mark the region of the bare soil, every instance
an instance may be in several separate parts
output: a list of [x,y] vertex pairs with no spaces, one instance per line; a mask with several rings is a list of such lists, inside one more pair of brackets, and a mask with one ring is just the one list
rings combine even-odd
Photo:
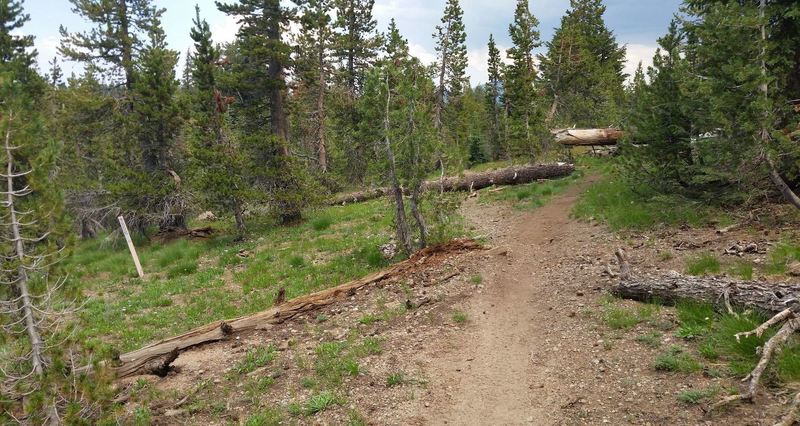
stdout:
[[[466,218],[490,242],[491,250],[455,255],[433,269],[418,271],[390,285],[360,291],[344,302],[269,330],[197,348],[181,355],[176,362],[177,371],[164,378],[148,378],[161,397],[149,400],[133,394],[134,379],[127,380],[130,411],[139,404],[149,406],[156,424],[242,424],[261,408],[274,408],[284,413],[284,424],[339,425],[353,420],[355,413],[373,425],[546,425],[607,424],[676,425],[719,424],[754,425],[773,424],[784,411],[792,394],[774,389],[763,393],[754,404],[741,405],[710,417],[705,416],[702,405],[688,405],[675,399],[682,390],[712,388],[735,389],[739,384],[731,378],[657,372],[652,361],[670,345],[688,345],[668,331],[675,313],[668,307],[658,312],[658,321],[665,325],[660,348],[650,348],[635,339],[652,330],[652,326],[641,324],[629,330],[612,330],[601,321],[603,299],[614,278],[605,273],[616,247],[626,247],[635,268],[678,269],[685,257],[707,250],[722,251],[733,242],[752,239],[752,232],[715,233],[713,229],[663,232],[659,234],[619,237],[599,225],[570,219],[569,211],[591,178],[532,211],[517,211],[507,206],[468,200],[463,207]],[[322,342],[356,340],[374,336],[382,340],[382,352],[359,359],[359,375],[345,377],[335,391],[340,398],[337,405],[312,416],[286,414],[291,403],[302,404],[321,390],[302,386],[303,379],[314,377],[315,347]],[[243,377],[231,379],[230,370],[251,348],[272,344],[280,350],[275,361]],[[268,375],[276,381],[267,389],[254,395],[247,392],[247,382]],[[388,386],[387,376],[400,372],[404,379],[400,385]],[[427,302],[417,309],[403,311],[405,300]],[[363,325],[364,314],[376,315],[382,320]],[[456,319],[455,312],[466,313],[466,323]],[[672,259],[659,255],[666,250],[676,253]],[[758,242],[764,246],[774,234]]]

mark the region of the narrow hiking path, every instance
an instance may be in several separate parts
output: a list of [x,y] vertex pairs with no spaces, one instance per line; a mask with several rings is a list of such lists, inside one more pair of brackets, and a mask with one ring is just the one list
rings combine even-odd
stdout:
[[[471,324],[464,332],[448,338],[418,356],[429,377],[430,401],[420,418],[422,424],[475,425],[670,424],[711,424],[722,419],[706,419],[700,407],[682,405],[675,398],[682,391],[709,385],[695,379],[655,371],[652,366],[660,350],[646,347],[636,341],[639,331],[610,330],[603,322],[603,297],[612,280],[602,273],[612,258],[613,249],[624,243],[603,227],[570,218],[571,209],[582,193],[596,178],[591,176],[535,210],[520,212],[499,204],[483,204],[470,199],[464,207],[465,217],[497,247],[479,266],[483,277],[483,289],[464,302]],[[661,337],[666,346],[678,342],[667,333]],[[733,420],[733,424],[761,424],[748,419]],[[668,325],[672,314],[665,312]]]
[[552,271],[568,257],[572,258],[576,253],[571,253],[573,244],[565,247],[563,241],[579,243],[590,236],[592,226],[570,219],[569,213],[580,194],[593,180],[588,179],[554,198],[544,206],[530,212],[515,213],[498,205],[483,205],[470,199],[464,210],[468,221],[476,226],[480,233],[491,236],[493,245],[508,253],[498,255],[488,261],[483,276],[486,292],[470,300],[468,314],[474,321],[474,326],[458,338],[453,347],[431,362],[429,369],[434,386],[445,388],[444,397],[437,400],[427,420],[432,424],[551,424],[564,402],[563,382],[559,376],[566,356],[575,362],[575,351],[570,343],[574,335],[571,318],[563,312],[564,300],[577,297],[575,292],[563,287],[564,281],[553,276]]

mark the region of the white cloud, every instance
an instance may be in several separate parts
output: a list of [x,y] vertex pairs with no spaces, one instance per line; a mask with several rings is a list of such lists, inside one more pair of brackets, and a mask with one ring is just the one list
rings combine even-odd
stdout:
[[[485,46],[478,49],[475,49],[468,51],[468,61],[467,74],[470,78],[470,81],[473,86],[479,84],[485,83],[488,79],[488,61],[489,57],[488,46]],[[506,54],[507,48],[501,45],[496,45],[500,52],[501,60],[505,63],[510,63]]]
[[645,70],[650,66],[652,66],[653,61],[653,57],[657,48],[657,45],[633,44],[628,44],[626,47],[627,50],[626,61],[624,72],[629,75],[629,79],[632,79],[640,62]]
[[234,41],[239,30],[240,26],[237,21],[236,17],[228,15],[221,15],[221,17],[210,25],[212,36],[215,43],[228,43]]
[[422,45],[415,43],[409,43],[409,53],[413,56],[418,58],[423,64],[428,65],[433,64],[437,59],[436,54],[430,51]]

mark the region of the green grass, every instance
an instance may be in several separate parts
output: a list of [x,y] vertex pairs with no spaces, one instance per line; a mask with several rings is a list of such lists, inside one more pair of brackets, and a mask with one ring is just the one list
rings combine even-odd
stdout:
[[783,242],[775,247],[769,252],[766,267],[766,272],[769,274],[783,274],[787,272],[787,268],[791,263],[800,261],[800,245],[787,242]]
[[307,400],[304,406],[304,415],[310,416],[326,410],[340,403],[340,401],[334,393],[326,391],[314,395]]
[[703,203],[678,196],[669,196],[652,192],[640,187],[633,187],[613,171],[613,160],[599,160],[611,165],[603,167],[593,166],[604,171],[604,177],[588,189],[574,207],[572,213],[576,217],[582,219],[594,219],[606,224],[613,230],[645,230],[663,226],[673,226],[686,225],[697,227],[713,223],[730,223],[730,219],[726,214]]
[[632,328],[642,322],[652,320],[656,314],[658,309],[657,305],[649,304],[640,306],[635,308],[631,307],[620,306],[612,301],[603,302],[602,321],[612,329],[625,330]]
[[370,325],[377,322],[381,320],[381,319],[378,315],[367,313],[369,314],[365,314],[359,319],[359,323],[363,325]]
[[277,226],[268,219],[254,218],[249,221],[250,240],[234,241],[233,222],[214,222],[219,232],[208,240],[178,240],[165,244],[137,239],[137,247],[146,275],[144,280],[138,279],[124,240],[110,241],[103,237],[79,242],[64,264],[72,285],[90,296],[81,315],[82,326],[78,337],[99,355],[128,351],[155,340],[184,332],[212,321],[241,316],[269,309],[279,288],[284,287],[288,299],[337,285],[368,274],[404,258],[384,259],[378,248],[392,238],[392,211],[387,199],[327,208],[309,214],[307,221],[291,227]]
[[391,388],[396,386],[403,385],[406,381],[405,377],[403,372],[394,372],[388,376],[386,382],[386,386]]
[[277,426],[283,424],[284,420],[282,413],[279,410],[271,409],[261,410],[256,413],[250,415],[244,422],[245,426]]
[[468,318],[467,314],[464,312],[460,310],[454,310],[452,314],[452,319],[454,323],[459,324],[463,324],[467,322]]
[[565,190],[572,184],[579,180],[584,176],[582,170],[577,170],[570,176],[563,178],[532,183],[523,185],[508,186],[500,191],[494,192],[482,191],[481,203],[491,203],[500,201],[510,203],[517,209],[524,210],[534,209],[543,206],[549,199]]
[[716,387],[705,389],[695,389],[682,391],[677,398],[680,402],[687,404],[694,405],[698,404],[704,400],[715,397],[720,393],[720,389]]
[[480,274],[476,274],[470,277],[470,283],[476,285],[478,285],[482,283],[483,279],[481,275]]
[[646,334],[640,335],[635,338],[636,341],[642,344],[651,348],[657,348],[661,346],[661,338],[663,337],[661,333],[657,331],[653,331]]
[[232,367],[231,371],[239,375],[246,374],[254,371],[257,369],[267,365],[275,359],[277,355],[277,348],[273,345],[254,348],[248,351],[243,359],[239,361]]
[[657,371],[675,372],[684,373],[693,373],[701,370],[703,365],[690,354],[685,351],[682,347],[677,346],[673,346],[663,353],[655,360],[654,367]]
[[341,385],[343,378],[349,376],[354,377],[362,374],[359,359],[378,354],[382,352],[382,339],[374,337],[366,337],[359,342],[354,340],[325,342],[318,345],[315,349],[315,357],[313,365],[317,383],[327,387],[336,387]]
[[696,275],[719,274],[721,270],[720,260],[712,253],[706,253],[691,259],[687,262],[686,271],[688,275]]
[[745,261],[738,261],[733,264],[730,268],[730,274],[743,280],[752,280],[754,275],[754,269],[753,264]]
[[[723,370],[737,377],[743,377],[750,373],[760,358],[758,351],[776,331],[773,327],[760,337],[754,336],[740,338],[737,342],[734,336],[738,333],[754,330],[768,318],[764,315],[750,311],[741,312],[736,315],[716,312],[711,305],[697,302],[680,302],[675,306],[679,325],[675,334],[679,337],[697,342],[697,351],[703,358],[724,366]],[[775,358],[768,371],[768,378],[774,381],[791,382],[800,381],[800,339],[793,336],[789,342]]]

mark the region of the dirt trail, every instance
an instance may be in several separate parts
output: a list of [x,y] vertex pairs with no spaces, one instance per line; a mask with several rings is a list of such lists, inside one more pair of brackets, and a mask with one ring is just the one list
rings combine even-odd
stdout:
[[516,215],[505,212],[506,217],[498,221],[502,210],[473,203],[464,210],[468,220],[477,226],[479,230],[493,236],[493,244],[510,252],[490,260],[483,275],[486,293],[476,297],[469,303],[468,316],[474,320],[474,326],[428,366],[434,387],[443,387],[448,397],[437,400],[427,420],[430,424],[551,424],[564,402],[558,384],[548,380],[564,360],[565,352],[560,338],[553,335],[559,324],[569,320],[554,309],[559,291],[553,285],[545,265],[557,265],[567,253],[558,250],[558,241],[586,239],[588,226],[569,219],[570,209],[589,181],[568,190],[537,210]]

